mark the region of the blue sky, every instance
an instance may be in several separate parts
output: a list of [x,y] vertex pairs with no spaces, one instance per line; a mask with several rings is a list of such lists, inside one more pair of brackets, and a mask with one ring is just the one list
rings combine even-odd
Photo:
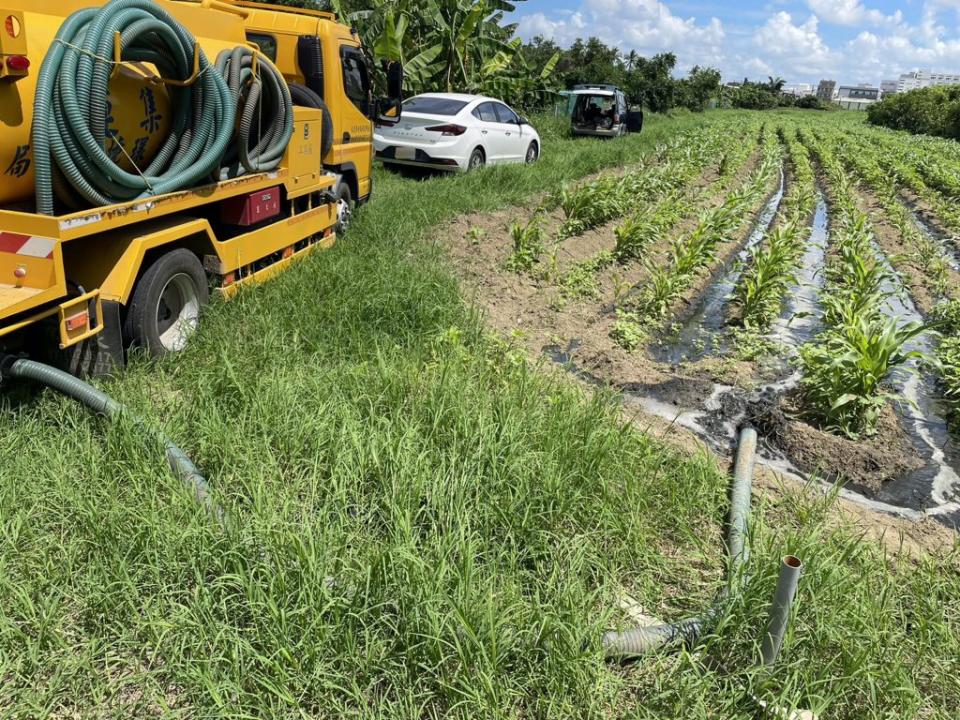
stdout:
[[634,49],[644,55],[670,50],[678,55],[678,70],[684,72],[696,63],[720,68],[725,79],[759,78],[777,74],[792,82],[812,82],[828,77],[844,83],[880,82],[918,68],[960,73],[960,0],[744,0],[726,3],[715,0],[528,0],[519,2],[512,21],[519,23],[518,34],[525,39],[540,34],[567,46],[574,38],[594,35],[625,50]]

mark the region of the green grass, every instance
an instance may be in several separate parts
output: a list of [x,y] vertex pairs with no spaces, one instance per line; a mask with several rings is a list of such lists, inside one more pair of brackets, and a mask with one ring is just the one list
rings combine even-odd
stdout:
[[[210,309],[201,332],[183,356],[155,365],[139,362],[104,388],[156,423],[188,451],[241,520],[235,535],[217,530],[168,474],[159,449],[146,446],[128,425],[108,426],[58,395],[5,392],[0,420],[0,717],[365,718],[753,718],[758,714],[747,691],[838,718],[951,717],[960,702],[960,578],[957,553],[915,565],[895,560],[848,528],[823,520],[830,501],[789,496],[756,509],[754,583],[699,652],[664,655],[623,669],[603,662],[598,634],[615,623],[615,597],[624,587],[651,612],[673,619],[702,608],[724,582],[722,537],[728,481],[706,457],[681,457],[621,421],[611,397],[589,397],[541,373],[511,345],[486,335],[480,318],[464,303],[431,230],[456,213],[495,208],[607,166],[635,161],[661,139],[714,116],[650,120],[643,135],[620,142],[549,141],[537,168],[514,167],[417,182],[378,172],[374,202],[360,213],[348,239],[268,284]],[[770,677],[754,669],[779,555],[800,553],[808,566],[781,664]]]

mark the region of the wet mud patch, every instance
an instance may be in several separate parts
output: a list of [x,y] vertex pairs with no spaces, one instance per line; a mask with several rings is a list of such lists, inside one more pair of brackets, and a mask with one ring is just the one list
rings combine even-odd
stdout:
[[[819,477],[828,482],[839,482],[871,496],[878,496],[886,484],[920,470],[925,463],[892,409],[888,406],[881,415],[875,434],[855,440],[819,429],[799,419],[798,399],[793,392],[776,397],[770,394],[746,405],[744,420],[756,427],[768,448],[786,458],[804,474]],[[916,507],[922,507],[924,497],[916,497]]]

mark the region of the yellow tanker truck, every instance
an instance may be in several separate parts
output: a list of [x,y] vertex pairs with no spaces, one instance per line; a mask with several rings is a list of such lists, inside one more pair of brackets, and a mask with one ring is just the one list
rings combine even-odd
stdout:
[[89,0],[0,0],[0,352],[55,356],[75,374],[100,374],[124,363],[126,349],[137,344],[155,356],[182,349],[212,291],[228,297],[241,285],[265,280],[305,254],[332,244],[356,205],[370,198],[373,123],[396,123],[400,118],[402,70],[395,64],[386,69],[386,98],[373,99],[372,67],[357,35],[331,14],[241,1],[118,0],[89,9]]

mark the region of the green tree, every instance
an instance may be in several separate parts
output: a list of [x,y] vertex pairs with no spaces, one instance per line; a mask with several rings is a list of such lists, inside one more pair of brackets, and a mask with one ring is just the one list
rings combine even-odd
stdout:
[[685,107],[691,110],[699,112],[705,110],[711,101],[717,99],[720,91],[721,74],[718,70],[707,67],[695,66],[686,78],[677,83],[677,100]]
[[586,42],[578,38],[560,58],[559,68],[569,89],[578,84],[613,84],[620,85],[623,81],[623,72],[619,50],[613,47],[609,47],[596,37],[590,37]]
[[624,89],[631,103],[642,105],[655,112],[665,112],[675,105],[676,80],[671,76],[676,64],[676,56],[672,53],[661,53],[649,59],[639,57],[635,59],[633,69],[625,74]]

